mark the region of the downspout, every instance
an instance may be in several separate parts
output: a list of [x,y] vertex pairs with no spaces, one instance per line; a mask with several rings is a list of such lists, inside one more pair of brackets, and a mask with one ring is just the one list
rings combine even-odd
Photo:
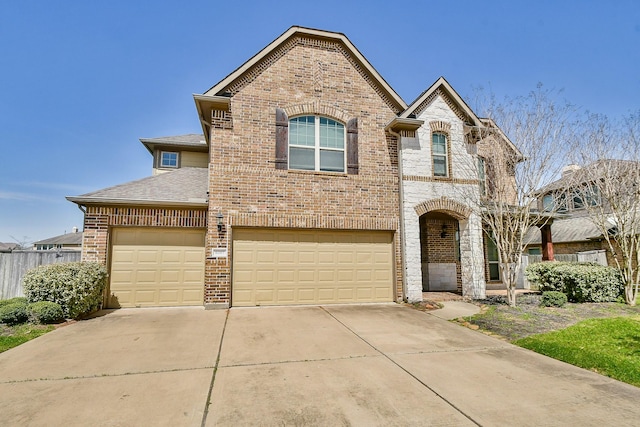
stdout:
[[405,250],[404,217],[403,192],[403,180],[402,157],[401,147],[402,143],[402,139],[401,135],[390,128],[386,128],[389,133],[397,138],[398,173],[399,179],[399,209],[400,231],[400,240],[402,264],[402,276],[403,296],[403,300],[407,302],[407,294],[406,261]]

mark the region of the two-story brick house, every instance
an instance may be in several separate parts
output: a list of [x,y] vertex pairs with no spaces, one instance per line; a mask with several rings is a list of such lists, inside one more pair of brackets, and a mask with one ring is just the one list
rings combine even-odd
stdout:
[[109,306],[198,305],[213,307],[421,300],[423,289],[459,289],[475,298],[484,295],[484,261],[480,221],[462,201],[451,196],[451,185],[480,186],[473,165],[477,156],[467,148],[475,142],[469,130],[484,125],[443,78],[439,80],[409,107],[343,34],[297,27],[291,28],[208,91],[194,97],[204,136],[195,135],[141,140],[153,155],[154,176],[69,199],[85,210],[83,259],[104,262],[110,270]]

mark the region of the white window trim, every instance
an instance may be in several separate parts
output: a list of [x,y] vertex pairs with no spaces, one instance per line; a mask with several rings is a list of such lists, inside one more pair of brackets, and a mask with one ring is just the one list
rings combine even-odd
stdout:
[[[160,151],[159,159],[158,163],[160,168],[178,168],[179,166],[179,160],[180,154],[179,152],[169,151]],[[168,154],[175,154],[176,156],[176,165],[167,165],[163,164],[163,156],[165,153]]]
[[[287,157],[289,162],[290,156],[290,147],[308,149],[314,149],[314,172],[345,174],[347,170],[346,160],[347,146],[347,133],[345,124],[332,118],[325,116],[307,114],[290,118],[289,121],[302,117],[314,117],[314,146],[292,144],[291,141],[290,135],[288,135],[288,145],[287,149],[289,152]],[[343,148],[320,147],[320,118],[326,118],[342,125],[343,127]],[[343,153],[343,166],[342,171],[325,171],[320,169],[320,151],[335,151]],[[289,163],[288,165],[288,169],[291,170],[310,171],[306,169],[292,169]]]
[[[449,165],[449,157],[448,136],[446,133],[437,131],[431,133],[431,148],[432,168],[433,176],[436,178],[447,178],[450,176]],[[445,154],[435,154],[433,149],[434,145],[434,141],[433,140],[435,135],[442,135],[444,138],[444,144]],[[445,175],[437,175],[435,171],[435,157],[444,157]]]

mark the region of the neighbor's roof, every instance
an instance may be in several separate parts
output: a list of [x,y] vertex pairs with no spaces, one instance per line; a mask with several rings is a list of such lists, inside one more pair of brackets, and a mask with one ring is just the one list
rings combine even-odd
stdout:
[[4,243],[0,242],[0,252],[9,252],[20,247],[20,245],[16,243]]
[[38,241],[33,243],[35,245],[61,244],[62,245],[76,245],[81,246],[83,233],[81,232],[72,232]]
[[272,53],[278,54],[277,50],[288,41],[297,37],[304,37],[322,40],[329,40],[337,42],[343,45],[346,52],[362,69],[371,79],[371,83],[394,104],[398,114],[407,108],[407,104],[384,79],[344,34],[340,33],[297,26],[293,26],[285,32],[230,74],[201,95],[193,94],[205,136],[207,134],[206,123],[210,120],[212,108],[223,108],[230,103],[230,97],[227,91],[231,85],[253,70],[259,68],[264,60],[268,60]]
[[157,205],[170,206],[174,205],[207,206],[208,168],[181,168],[174,171],[164,173],[77,196],[69,196],[66,200],[82,205],[98,204]]
[[622,171],[629,167],[636,168],[640,167],[638,162],[628,160],[606,159],[600,159],[572,172],[566,173],[559,179],[550,183],[539,190],[539,193],[545,193],[553,190],[564,189],[591,181],[592,182],[598,177],[603,177],[609,173],[614,173],[617,171]]
[[[556,219],[551,225],[551,233],[553,243],[582,242],[599,238],[602,234],[598,228],[588,216],[582,216],[563,219]],[[536,227],[532,227],[528,232],[525,240],[530,244],[541,244],[541,235],[540,230]]]
[[156,147],[177,148],[182,148],[195,149],[195,151],[207,151],[208,147],[204,137],[202,134],[188,134],[184,135],[169,136],[153,138],[141,138],[140,140],[150,153],[152,153]]

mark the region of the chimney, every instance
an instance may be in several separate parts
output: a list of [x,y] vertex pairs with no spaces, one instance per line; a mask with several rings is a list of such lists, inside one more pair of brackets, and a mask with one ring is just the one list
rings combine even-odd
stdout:
[[78,231],[78,227],[75,227],[75,225],[72,229],[72,233],[77,233]]
[[574,164],[570,164],[562,168],[561,176],[564,178],[565,177],[575,172],[582,168],[578,165]]

